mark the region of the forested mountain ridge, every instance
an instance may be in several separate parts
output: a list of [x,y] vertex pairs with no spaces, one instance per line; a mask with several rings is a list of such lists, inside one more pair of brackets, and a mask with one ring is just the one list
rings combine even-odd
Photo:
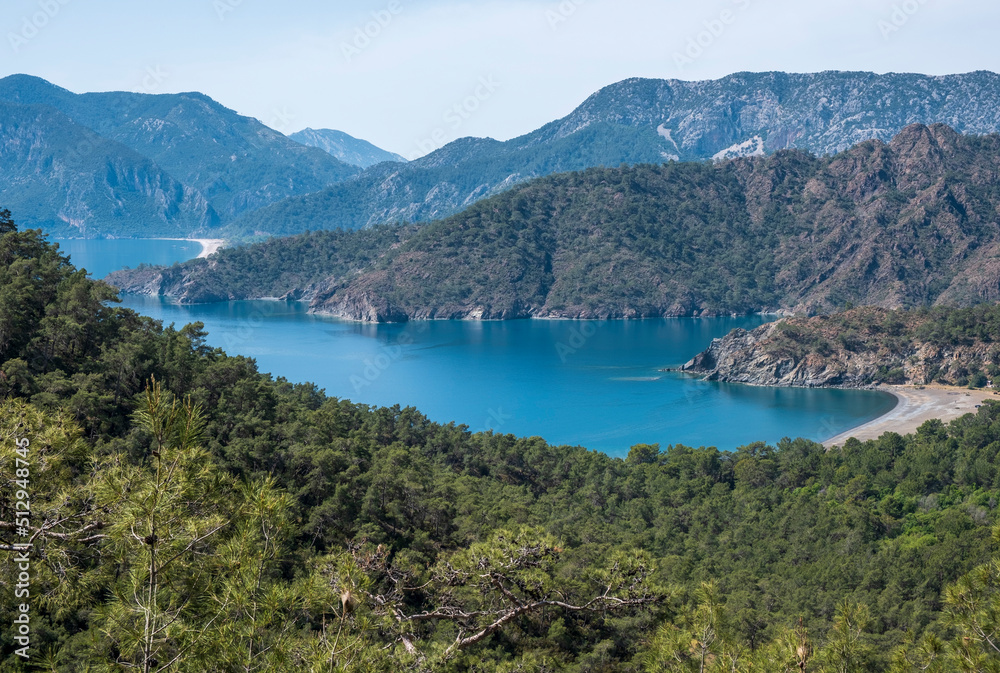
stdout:
[[[53,156],[56,161],[49,170],[74,173],[66,179],[72,183],[103,180],[102,163],[114,164],[136,154],[181,185],[196,200],[206,201],[211,210],[203,222],[188,222],[187,231],[193,234],[290,196],[313,192],[357,174],[360,169],[341,162],[324,151],[299,144],[252,118],[241,116],[200,93],[168,94],[147,94],[120,92],[76,94],[35,77],[15,74],[0,80],[0,98],[8,115],[0,118],[0,146],[29,148],[34,156]],[[35,185],[8,176],[19,171],[15,157],[0,157],[4,160],[0,188],[23,221],[60,235],[157,236],[158,212],[127,202],[131,194],[118,206],[125,217],[107,216],[101,204],[106,194],[88,195],[59,182],[52,182],[47,200],[65,200],[86,213],[81,222],[60,218],[61,211],[31,201],[38,190]],[[56,115],[36,116],[32,144],[23,146],[16,115],[24,116],[19,106],[43,106],[60,113],[99,138],[91,141],[88,135],[48,144],[54,133],[44,122]],[[68,152],[83,157],[85,162],[63,162],[57,160]],[[177,207],[167,198],[166,207]]]
[[424,222],[445,217],[519,183],[558,172],[576,171],[597,166],[720,159],[796,148],[821,156],[836,153],[869,139],[888,141],[910,123],[945,123],[965,134],[1000,133],[1000,76],[986,71],[936,77],[913,74],[846,72],[800,73],[739,73],[711,81],[630,79],[609,86],[592,95],[568,116],[506,143],[488,139],[463,138],[404,166],[383,166],[370,169],[357,180],[333,186],[320,192],[284,201],[248,216],[231,227],[233,236],[263,232],[282,236],[316,229],[355,228],[386,222]]
[[827,386],[866,387],[882,384],[921,384],[939,383],[983,388],[989,380],[1000,390],[1000,304],[988,304],[966,309],[944,308],[892,311],[874,308],[859,308],[831,315],[808,318],[789,318],[749,331],[737,330],[719,339],[680,369],[714,380],[772,386]]
[[[915,435],[847,443],[831,451],[802,439],[745,446],[731,454],[708,448],[634,446],[625,461],[574,447],[432,423],[412,408],[372,408],[328,397],[311,384],[295,384],[258,373],[254,361],[207,347],[201,324],[176,329],[113,305],[114,290],[76,270],[36,231],[18,232],[0,211],[0,559],[0,591],[7,595],[17,583],[15,504],[21,497],[15,458],[30,463],[30,654],[49,671],[143,668],[172,672],[337,670],[346,673],[496,671],[643,673],[744,670],[945,673],[974,660],[985,671],[1000,663],[988,636],[999,628],[998,566],[989,562],[1000,491],[1000,404],[950,423],[926,422]],[[0,631],[0,660],[5,671],[27,671],[10,628]],[[19,603],[0,600],[0,622],[13,624]]]
[[126,291],[168,295],[189,302],[281,296],[312,301],[312,310],[356,320],[391,321],[431,318],[512,318],[535,317],[612,318],[736,314],[764,311],[826,312],[850,303],[894,308],[942,304],[968,305],[1000,300],[1000,180],[1000,136],[962,136],[946,126],[912,125],[887,144],[871,140],[832,157],[818,158],[796,150],[715,164],[691,163],[589,170],[540,179],[474,205],[458,215],[426,225],[401,228],[375,249],[383,228],[357,234],[316,232],[243,249],[226,250],[209,260],[198,260],[172,268],[116,272],[109,280]]
[[301,131],[290,134],[289,138],[301,144],[322,149],[343,162],[362,168],[366,168],[385,161],[405,163],[406,159],[399,155],[382,149],[365,140],[359,139],[341,131],[329,129],[317,129],[307,128]]

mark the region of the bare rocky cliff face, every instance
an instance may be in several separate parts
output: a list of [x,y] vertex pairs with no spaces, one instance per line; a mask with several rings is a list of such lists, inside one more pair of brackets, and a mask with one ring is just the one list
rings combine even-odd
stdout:
[[25,227],[43,227],[47,232],[74,237],[87,237],[106,233],[108,224],[123,231],[141,221],[139,232],[149,236],[179,236],[191,231],[208,229],[217,223],[217,216],[208,202],[199,192],[180,183],[151,161],[117,142],[103,138],[50,107],[38,105],[12,105],[0,101],[0,165],[4,169],[0,184],[0,201],[17,215],[19,223]]
[[879,384],[877,372],[884,362],[876,353],[855,354],[839,353],[835,356],[821,356],[815,352],[802,355],[770,350],[778,323],[772,323],[750,331],[738,329],[720,339],[715,339],[709,348],[681,367],[680,371],[701,374],[708,380],[766,386],[827,387],[838,386],[852,388],[861,388]]
[[970,377],[980,372],[986,375],[1000,364],[1000,345],[989,338],[963,338],[943,339],[929,335],[932,331],[921,328],[955,310],[943,310],[939,315],[917,312],[893,312],[866,307],[834,315],[808,318],[789,318],[748,331],[738,329],[719,339],[678,370],[716,381],[771,386],[865,388],[886,384],[927,384],[935,382],[966,386]]
[[716,80],[694,81],[631,79],[603,88],[563,120],[552,123],[536,133],[545,138],[568,138],[590,125],[605,122],[656,129],[664,151],[676,153],[680,160],[707,159],[725,155],[729,158],[796,147],[819,155],[834,154],[867,140],[888,141],[907,125],[944,123],[967,135],[999,132],[1000,112],[996,107],[1000,93],[1000,75],[984,71],[937,77],[913,74],[828,71],[819,73],[738,73]]
[[178,298],[181,302],[194,304],[219,302],[246,298],[227,291],[223,288],[214,288],[192,281],[187,274],[192,266],[200,267],[211,266],[214,262],[201,259],[189,261],[187,270],[180,270],[177,266],[165,267],[151,267],[147,266],[114,272],[107,279],[126,293],[153,296],[169,296]]

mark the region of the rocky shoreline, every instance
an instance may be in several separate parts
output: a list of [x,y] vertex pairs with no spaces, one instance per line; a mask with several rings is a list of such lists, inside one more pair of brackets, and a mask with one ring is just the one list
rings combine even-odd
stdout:
[[428,320],[509,320],[538,319],[565,320],[634,320],[664,318],[696,318],[733,317],[756,314],[783,316],[788,311],[768,307],[744,313],[714,310],[697,306],[677,304],[668,306],[635,308],[627,307],[575,307],[556,309],[515,299],[498,306],[459,302],[422,306],[418,308],[398,305],[377,289],[345,287],[343,283],[320,284],[315,283],[277,295],[235,294],[192,280],[190,275],[168,266],[116,271],[104,279],[125,294],[169,297],[182,304],[201,304],[242,300],[270,300],[308,302],[310,313],[352,321],[370,323],[394,323]]
[[934,382],[956,386],[966,386],[972,377],[995,376],[1000,362],[1000,344],[974,339],[964,339],[951,343],[920,337],[921,330],[931,318],[916,312],[896,312],[873,308],[861,308],[830,316],[785,319],[750,330],[736,329],[724,337],[714,340],[708,348],[675,370],[700,376],[707,380],[775,387],[871,389],[886,385],[926,385]]
[[708,348],[677,369],[682,372],[702,375],[706,380],[774,387],[835,388],[864,389],[877,387],[883,383],[875,378],[880,362],[874,358],[859,358],[833,359],[813,353],[800,357],[787,353],[772,351],[766,347],[779,328],[780,323],[771,323],[749,331],[738,328],[722,338],[714,340]]

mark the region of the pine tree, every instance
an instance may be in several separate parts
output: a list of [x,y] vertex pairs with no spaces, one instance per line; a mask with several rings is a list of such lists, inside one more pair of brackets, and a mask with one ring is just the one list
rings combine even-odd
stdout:
[[226,530],[240,505],[230,496],[234,486],[211,462],[207,453],[198,446],[203,424],[201,410],[189,402],[183,403],[171,398],[155,379],[147,389],[143,405],[135,415],[135,421],[152,439],[149,453],[140,465],[131,464],[121,455],[114,455],[102,468],[97,489],[99,498],[112,503],[125,496],[110,531],[106,562],[117,565],[117,578],[110,588],[114,598],[100,610],[96,620],[103,639],[95,643],[101,670],[137,670],[147,673],[180,670],[193,660],[207,632],[228,613],[229,603],[213,604],[209,599],[216,559],[225,540]]

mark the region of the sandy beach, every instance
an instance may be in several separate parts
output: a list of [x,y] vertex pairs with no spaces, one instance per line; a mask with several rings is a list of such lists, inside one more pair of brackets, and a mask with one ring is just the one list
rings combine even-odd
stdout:
[[215,253],[222,247],[225,242],[223,239],[184,239],[196,242],[202,245],[202,250],[198,257],[199,258],[205,258]]
[[924,422],[931,419],[940,419],[946,423],[969,413],[976,413],[976,405],[980,405],[986,400],[994,400],[1000,402],[1000,395],[995,395],[993,389],[972,390],[961,388],[937,385],[929,385],[924,387],[906,386],[885,386],[879,389],[894,395],[898,398],[898,405],[888,413],[854,429],[836,436],[824,442],[824,446],[830,447],[843,444],[848,438],[853,437],[863,441],[877,438],[886,432],[894,432],[903,435],[913,433]]
[[202,250],[196,258],[205,258],[217,252],[225,243],[225,239],[201,239],[177,238],[153,239],[156,240],[164,240],[177,241],[196,242],[202,246]]

